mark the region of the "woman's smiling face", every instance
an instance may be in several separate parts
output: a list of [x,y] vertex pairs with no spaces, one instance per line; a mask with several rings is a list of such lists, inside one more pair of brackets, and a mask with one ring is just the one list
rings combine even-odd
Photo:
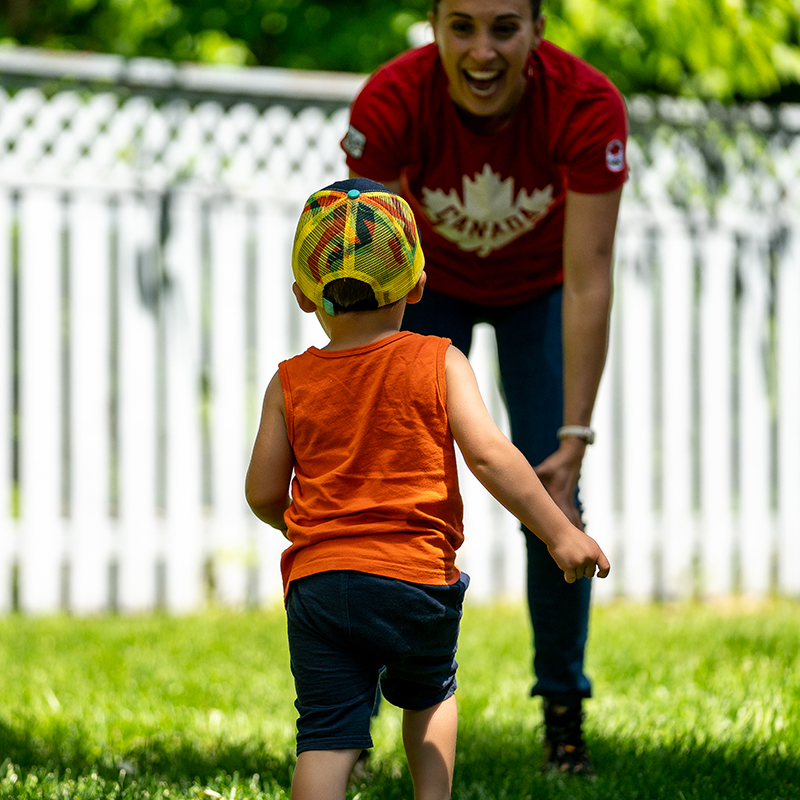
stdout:
[[529,55],[541,42],[544,29],[544,16],[533,19],[530,0],[442,0],[430,19],[443,66],[449,81],[449,94],[458,107],[474,116],[505,118],[511,115],[524,94],[526,83],[525,67]]

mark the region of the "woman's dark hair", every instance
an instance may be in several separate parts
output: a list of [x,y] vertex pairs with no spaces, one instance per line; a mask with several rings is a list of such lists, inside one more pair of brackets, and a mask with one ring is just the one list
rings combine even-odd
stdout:
[[[533,18],[535,20],[539,17],[541,10],[542,0],[530,0],[530,4]],[[437,13],[438,6],[441,0],[432,0],[431,5],[431,10],[434,15]]]

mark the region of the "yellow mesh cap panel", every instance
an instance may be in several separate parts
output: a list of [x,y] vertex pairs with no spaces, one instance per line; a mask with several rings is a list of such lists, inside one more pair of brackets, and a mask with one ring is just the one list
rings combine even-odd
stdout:
[[327,283],[342,278],[353,278],[370,284],[379,306],[387,305],[406,296],[416,284],[424,267],[424,258],[413,213],[407,203],[400,197],[389,192],[329,189],[323,189],[309,197],[299,220],[293,245],[292,264],[295,279],[302,292],[318,306],[323,306],[323,289]]

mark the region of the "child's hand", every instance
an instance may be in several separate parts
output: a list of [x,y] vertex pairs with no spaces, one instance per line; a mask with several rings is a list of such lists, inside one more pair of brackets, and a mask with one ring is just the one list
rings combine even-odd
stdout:
[[582,577],[592,578],[596,573],[599,578],[605,578],[610,572],[610,563],[597,543],[590,537],[573,526],[568,535],[561,536],[558,543],[548,547],[549,552],[558,565],[564,572],[565,581],[571,583]]

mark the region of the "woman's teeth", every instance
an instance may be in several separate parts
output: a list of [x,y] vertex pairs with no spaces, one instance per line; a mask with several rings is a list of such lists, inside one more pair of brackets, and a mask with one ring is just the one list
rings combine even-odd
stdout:
[[500,77],[500,71],[496,70],[488,71],[481,71],[472,70],[464,72],[472,90],[479,95],[491,93],[495,86],[495,82]]

